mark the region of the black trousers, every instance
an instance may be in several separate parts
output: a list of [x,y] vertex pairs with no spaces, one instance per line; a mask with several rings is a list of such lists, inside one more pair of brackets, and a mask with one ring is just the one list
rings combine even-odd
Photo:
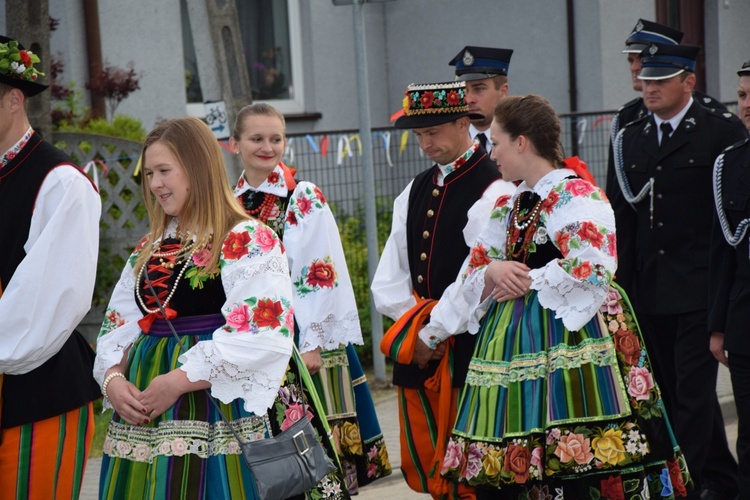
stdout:
[[683,451],[690,472],[697,486],[690,498],[699,498],[701,488],[708,487],[722,493],[732,494],[737,491],[737,465],[728,447],[723,419],[716,391],[718,364],[709,350],[709,334],[707,324],[707,314],[704,310],[674,315],[649,315],[639,314],[638,318],[671,423],[678,443]]
[[729,365],[738,420],[737,454],[739,461],[740,493],[739,498],[743,500],[750,500],[750,355],[729,352]]

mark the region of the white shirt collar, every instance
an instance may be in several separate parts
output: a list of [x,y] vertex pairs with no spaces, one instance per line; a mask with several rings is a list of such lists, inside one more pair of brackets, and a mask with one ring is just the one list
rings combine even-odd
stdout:
[[672,127],[673,134],[692,105],[694,101],[693,97],[691,96],[688,102],[685,106],[679,113],[668,120],[664,120],[660,118],[655,114],[653,115],[657,129],[657,133],[659,141],[661,141],[661,124],[665,122],[669,122]]
[[251,187],[244,176],[244,172],[240,177],[234,190],[234,194],[235,198],[248,191],[257,191],[282,197],[286,197],[289,190],[281,166],[277,165],[268,177],[256,188]]

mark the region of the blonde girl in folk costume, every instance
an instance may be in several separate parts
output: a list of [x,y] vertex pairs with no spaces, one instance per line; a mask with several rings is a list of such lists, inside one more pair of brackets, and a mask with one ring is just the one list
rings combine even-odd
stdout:
[[[105,396],[105,407],[113,407],[115,411],[106,436],[100,482],[100,498],[142,498],[175,499],[254,498],[253,476],[241,457],[238,444],[203,390],[208,388],[242,437],[249,440],[263,439],[279,432],[288,422],[277,423],[278,410],[292,418],[305,412],[299,402],[296,375],[287,371],[293,347],[293,320],[291,284],[281,241],[271,229],[246,215],[233,198],[217,141],[205,124],[193,117],[167,121],[149,133],[143,148],[143,193],[150,220],[150,230],[131,255],[114,290],[98,340],[94,374]],[[146,274],[188,351],[182,355],[146,281]]]
[[336,222],[321,190],[310,182],[294,180],[295,171],[281,162],[286,143],[284,116],[268,104],[259,103],[244,107],[238,114],[230,144],[234,152],[240,156],[244,169],[234,193],[246,211],[274,229],[284,242],[293,284],[293,301],[297,334],[296,339],[302,359],[310,372],[332,430],[341,462],[346,472],[348,490],[354,494],[358,487],[391,473],[390,463],[364,374],[352,344],[362,344],[362,335],[353,291]]
[[521,182],[515,194],[498,198],[487,225],[473,247],[464,275],[464,296],[473,312],[468,330],[479,334],[459,406],[457,418],[441,471],[443,477],[476,486],[477,498],[620,499],[670,498],[686,496],[690,478],[672,433],[633,311],[624,292],[611,282],[616,268],[615,224],[612,208],[601,190],[575,173],[580,164],[577,158],[563,160],[559,119],[549,103],[539,96],[509,97],[496,107],[491,128],[492,154],[504,179]]

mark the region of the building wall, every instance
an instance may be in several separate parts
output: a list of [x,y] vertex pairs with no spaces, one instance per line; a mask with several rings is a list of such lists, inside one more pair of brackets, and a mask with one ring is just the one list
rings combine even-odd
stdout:
[[708,93],[723,102],[737,100],[737,91],[738,77],[736,73],[743,63],[750,60],[750,39],[747,35],[747,27],[750,22],[750,2],[739,0],[705,0],[706,15],[705,30],[706,48],[706,76]]

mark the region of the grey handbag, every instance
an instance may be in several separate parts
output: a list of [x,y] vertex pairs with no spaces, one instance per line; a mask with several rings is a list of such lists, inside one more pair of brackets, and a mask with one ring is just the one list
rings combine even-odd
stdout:
[[[210,391],[206,389],[206,394],[240,445],[243,457],[254,478],[257,497],[266,500],[281,500],[301,494],[314,487],[328,474],[334,471],[336,467],[317,438],[317,434],[310,420],[305,415],[288,428],[277,435],[269,438],[249,442],[242,439],[220,408]],[[151,283],[148,273],[144,273],[147,284],[183,353],[185,352],[185,347],[171,322],[167,317],[160,300]],[[307,407],[304,392],[300,387],[303,407]],[[298,372],[298,380],[302,380]]]

